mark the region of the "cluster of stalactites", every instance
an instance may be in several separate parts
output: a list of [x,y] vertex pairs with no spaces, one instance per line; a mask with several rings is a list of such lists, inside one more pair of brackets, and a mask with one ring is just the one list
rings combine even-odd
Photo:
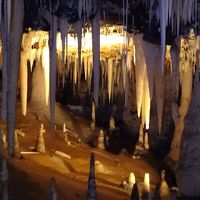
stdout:
[[39,66],[43,69],[44,73],[45,87],[46,107],[48,105],[49,93],[49,56],[48,37],[48,33],[43,31],[29,31],[28,33],[24,33],[23,35],[22,42],[21,54],[20,63],[20,80],[19,78],[20,88],[21,103],[22,111],[23,115],[26,115],[27,107],[27,102],[28,82],[28,67],[30,67],[31,72],[34,64],[34,60],[36,62],[35,66]]

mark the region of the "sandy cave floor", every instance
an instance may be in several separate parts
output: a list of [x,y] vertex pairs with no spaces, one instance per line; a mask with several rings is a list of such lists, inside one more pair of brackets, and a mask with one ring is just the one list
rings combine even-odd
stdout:
[[[48,120],[48,116],[42,113],[38,114],[32,113],[29,109],[25,118],[21,113],[19,102],[17,105],[17,123],[16,128],[25,133],[25,137],[19,136],[20,150],[24,152],[33,151],[36,142],[40,127],[40,124],[43,123],[46,130],[44,137],[46,148],[46,153],[38,155],[23,155],[22,160],[11,158],[9,158],[9,194],[11,200],[45,200],[50,198],[49,182],[51,177],[55,177],[57,185],[58,200],[71,199],[69,200],[82,199],[86,199],[87,187],[87,181],[88,177],[90,156],[91,152],[95,152],[96,168],[96,178],[98,199],[103,200],[107,199],[112,200],[118,200],[116,199],[127,200],[131,198],[127,191],[123,190],[120,185],[123,180],[128,180],[129,172],[134,172],[141,191],[144,174],[147,172],[150,173],[152,188],[159,183],[160,179],[159,174],[160,166],[155,162],[153,157],[148,153],[145,160],[141,158],[134,159],[130,156],[121,155],[113,155],[105,151],[95,148],[91,148],[86,144],[78,144],[74,135],[70,133],[69,134],[70,145],[65,143],[62,131],[62,126],[57,125],[55,135],[51,138],[50,129],[50,124]],[[80,128],[82,132],[89,129],[89,122],[82,120],[74,120],[72,114],[70,114],[70,118],[66,118],[67,122],[67,128],[76,134],[79,135],[78,129]],[[54,154],[55,151],[60,151],[72,156],[70,160]],[[57,117],[57,122],[60,119]]]

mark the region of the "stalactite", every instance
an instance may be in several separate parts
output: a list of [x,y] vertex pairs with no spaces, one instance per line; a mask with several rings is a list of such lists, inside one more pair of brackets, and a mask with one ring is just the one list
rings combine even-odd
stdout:
[[61,18],[59,21],[61,35],[62,45],[62,61],[64,65],[65,61],[65,53],[66,49],[65,51],[66,42],[68,35],[68,28],[69,24],[68,23],[67,18]]
[[99,88],[100,70],[100,26],[98,16],[97,14],[93,20],[92,25],[92,38],[93,56],[93,76],[94,82],[93,91],[93,95],[95,102],[96,106],[98,106],[99,92]]
[[143,83],[145,71],[146,66],[145,61],[143,50],[143,34],[139,34],[134,36],[135,49],[136,61],[135,65],[136,79],[136,93],[137,109],[138,117],[140,117],[141,111],[142,100],[143,90]]
[[23,52],[21,52],[20,67],[20,95],[21,99],[22,113],[24,115],[26,115],[27,107],[27,99],[28,83],[28,78],[27,61],[27,56],[28,52],[21,51]]
[[88,85],[89,95],[91,90],[91,86],[92,72],[93,68],[92,61],[92,57],[90,54],[88,57],[88,70],[87,68],[88,72]]
[[54,123],[55,107],[55,102],[56,84],[56,64],[57,60],[56,45],[56,41],[57,25],[57,21],[56,17],[52,15],[51,18],[51,28],[49,34],[49,39],[50,61],[50,110],[51,116],[50,114],[51,122],[51,130],[52,134],[54,130]]
[[77,35],[78,39],[78,66],[77,71],[79,71],[78,68],[80,69],[82,64],[81,62],[81,58],[82,44],[82,23],[80,19],[78,22],[77,20],[77,22],[73,24],[73,28]]
[[[18,72],[20,60],[21,43],[22,39],[23,28],[24,12],[24,1],[22,0],[14,0],[12,4],[13,8],[12,9],[12,26],[10,27],[9,42],[9,49],[10,49],[9,53],[8,72],[8,83],[7,104],[7,112],[8,134],[8,152],[10,156],[12,156],[14,152],[14,135],[15,131],[16,109],[16,101],[18,76]],[[17,29],[18,31],[15,30]]]
[[161,133],[162,123],[163,108],[164,98],[164,77],[162,73],[162,70],[160,66],[162,63],[160,62],[161,58],[160,54],[159,54],[157,50],[157,55],[155,69],[155,80],[156,96],[157,109],[158,121],[158,127],[159,133]]

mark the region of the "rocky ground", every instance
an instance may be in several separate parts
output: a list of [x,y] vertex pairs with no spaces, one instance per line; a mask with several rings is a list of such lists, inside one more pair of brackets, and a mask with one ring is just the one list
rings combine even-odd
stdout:
[[[123,199],[130,199],[130,194],[120,186],[123,180],[127,181],[129,176],[130,172],[134,172],[140,190],[142,189],[144,174],[148,172],[150,175],[152,190],[160,181],[159,173],[162,167],[152,155],[148,153],[136,158],[122,153],[118,155],[114,155],[102,150],[96,148],[92,148],[83,142],[77,142],[77,137],[79,137],[83,140],[89,138],[95,141],[96,137],[91,136],[97,134],[97,132],[92,132],[89,127],[89,122],[79,117],[78,118],[74,116],[73,112],[64,112],[63,108],[56,109],[56,122],[61,122],[61,117],[67,126],[70,144],[64,142],[64,137],[61,124],[57,123],[54,135],[52,136],[50,132],[50,124],[48,118],[48,114],[44,112],[35,112],[28,110],[27,114],[24,118],[20,111],[20,104],[18,104],[17,113],[17,123],[16,128],[26,134],[23,136],[19,136],[18,138],[22,155],[22,159],[8,159],[9,163],[9,191],[10,199],[22,200],[49,199],[50,195],[50,189],[49,185],[51,177],[55,177],[57,184],[58,199],[86,199],[88,174],[89,174],[89,164],[91,152],[94,152],[95,156],[97,191],[98,199],[103,200],[108,199],[112,200]],[[39,132],[41,123],[43,123],[46,131],[44,135],[44,139],[46,148],[46,153],[42,154],[30,154],[26,152],[34,152],[36,142]],[[70,157],[65,158],[57,154],[56,150],[66,154]]]

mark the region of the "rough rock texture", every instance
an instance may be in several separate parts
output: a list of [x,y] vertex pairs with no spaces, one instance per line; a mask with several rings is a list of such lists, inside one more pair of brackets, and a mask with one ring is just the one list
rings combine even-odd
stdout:
[[179,190],[182,196],[195,197],[200,196],[200,186],[199,188],[200,182],[199,170],[200,168],[200,144],[199,146],[200,140],[200,86],[199,77],[196,77],[195,84],[193,91],[192,100],[191,102],[189,111],[185,119],[185,128],[184,126],[182,141],[181,146],[180,157],[176,174],[178,185]]

